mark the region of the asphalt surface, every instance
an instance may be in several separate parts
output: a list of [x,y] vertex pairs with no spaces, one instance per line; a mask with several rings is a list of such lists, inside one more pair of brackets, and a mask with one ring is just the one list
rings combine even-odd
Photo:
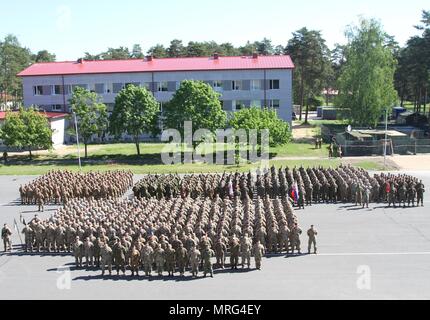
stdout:
[[[194,280],[189,277],[184,279],[174,278],[133,279],[129,276],[101,279],[99,271],[75,270],[73,266],[74,258],[70,256],[27,256],[20,253],[0,254],[0,299],[176,299],[180,300],[195,299],[221,299],[225,300],[256,299],[430,299],[430,220],[428,210],[430,203],[426,202],[427,208],[388,209],[378,204],[372,204],[370,210],[357,208],[350,205],[318,205],[297,212],[304,234],[312,223],[319,231],[318,241],[319,255],[293,257],[277,256],[263,259],[263,271],[216,272],[215,277]],[[35,213],[36,207],[22,207],[17,205],[19,185],[35,177],[7,177],[0,177],[0,224],[7,223],[12,227],[14,219],[19,222],[20,213],[28,222]],[[430,186],[430,172],[411,173],[421,178],[426,185]],[[48,207],[42,218],[54,213],[55,207]],[[20,245],[20,238],[14,230],[13,241],[15,245]],[[302,235],[302,247],[306,250],[307,238]]]

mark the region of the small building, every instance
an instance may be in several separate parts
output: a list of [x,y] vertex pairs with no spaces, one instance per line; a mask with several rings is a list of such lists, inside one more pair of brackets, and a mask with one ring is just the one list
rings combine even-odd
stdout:
[[[43,115],[48,119],[51,128],[53,132],[52,137],[53,146],[56,147],[63,145],[65,142],[66,137],[65,134],[66,124],[66,120],[69,115],[68,113],[50,112],[39,112]],[[6,117],[7,112],[0,111],[0,127],[4,121]],[[5,148],[0,140],[0,148]]]

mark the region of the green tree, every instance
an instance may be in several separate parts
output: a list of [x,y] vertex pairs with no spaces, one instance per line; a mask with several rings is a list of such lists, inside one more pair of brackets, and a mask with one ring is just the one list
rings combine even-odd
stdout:
[[33,106],[27,109],[22,108],[17,112],[8,112],[4,123],[0,131],[0,136],[6,146],[28,151],[30,155],[30,159],[32,159],[32,150],[48,149],[52,148],[53,143],[52,140],[52,131],[46,116],[38,112]]
[[85,52],[84,57],[83,59],[89,61],[95,61],[102,60],[102,54],[98,54],[94,55],[89,53],[90,52]]
[[[248,134],[251,129],[258,130],[260,134],[262,130],[269,130],[270,134],[270,146],[274,147],[275,146],[287,144],[291,139],[291,131],[288,123],[279,118],[275,110],[264,108],[251,107],[242,109],[234,113],[229,121],[229,125],[236,130],[242,129],[246,130]],[[260,136],[257,143],[261,144],[261,138]]]
[[175,39],[171,41],[170,46],[166,49],[168,57],[174,58],[181,57],[185,55],[185,48],[182,41],[177,39]]
[[375,126],[386,108],[390,107],[396,102],[397,94],[394,88],[394,75],[396,63],[391,50],[385,46],[386,35],[383,31],[381,26],[376,20],[364,20],[363,18],[358,26],[350,28],[347,32],[348,40],[348,45],[346,51],[346,62],[344,66],[340,77],[338,86],[340,91],[336,104],[344,110],[343,115],[352,121],[352,123],[361,126]]
[[177,129],[183,136],[184,130],[184,122],[188,121],[192,121],[193,127],[193,133],[199,129],[207,129],[214,133],[218,129],[224,128],[226,124],[226,113],[222,108],[219,98],[219,94],[213,90],[213,88],[204,82],[187,80],[182,82],[179,89],[177,90],[172,99],[166,106],[164,112],[164,126],[170,129]]
[[140,155],[140,136],[145,133],[156,134],[158,130],[157,123],[159,112],[159,105],[152,94],[145,88],[129,85],[121,91],[120,91],[115,100],[114,110],[109,120],[111,133],[118,137],[122,134],[125,133],[132,136],[137,150],[137,154]]
[[[85,148],[85,158],[89,157],[87,147],[94,135],[100,136],[108,129],[108,118],[106,105],[102,103],[99,95],[78,86],[73,92],[72,96],[69,102],[72,110],[76,114],[79,136],[83,141]],[[73,129],[69,133],[74,134]]]
[[105,52],[101,54],[101,59],[104,60],[125,60],[130,58],[132,56],[131,55],[128,48],[124,47],[120,47],[118,48],[107,48],[109,49]]
[[139,59],[143,59],[144,57],[143,51],[140,45],[139,44],[135,44],[133,47],[132,51],[131,58]]
[[4,93],[7,95],[18,97],[22,97],[22,82],[20,78],[15,76],[20,72],[29,66],[32,62],[30,50],[21,46],[17,38],[13,35],[7,35],[3,41],[0,41],[0,92]]
[[309,99],[320,95],[327,79],[327,74],[330,69],[330,52],[323,39],[320,31],[310,30],[303,28],[293,33],[293,37],[289,42],[287,46],[286,51],[292,58],[296,66],[294,79],[295,85],[294,99],[300,106],[300,121],[302,118],[302,110],[306,102],[305,124],[307,123],[308,117],[309,106],[307,102]]
[[265,38],[261,41],[256,41],[255,44],[256,49],[259,54],[262,55],[266,56],[269,55],[273,55],[275,51],[271,40],[266,38]]
[[[395,86],[399,94],[402,107],[405,100],[413,101],[415,112],[422,112],[426,113],[426,107],[428,99],[430,84],[430,25],[429,21],[430,11],[423,11],[422,16],[421,25],[415,26],[418,30],[422,31],[422,35],[411,37],[408,41],[406,47],[395,51],[395,56],[398,60],[398,64],[395,75]],[[424,110],[421,108],[424,104]]]
[[213,53],[209,52],[207,47],[205,44],[205,43],[200,42],[196,42],[190,41],[186,49],[186,56],[189,57],[197,57],[208,56],[212,54]]
[[37,63],[49,62],[53,62],[56,61],[56,55],[47,51],[48,50],[42,50],[37,53],[32,55],[32,60]]
[[251,43],[249,40],[245,45],[239,48],[240,54],[244,56],[250,56],[257,52],[257,47],[255,43]]
[[166,49],[163,45],[159,44],[158,44],[155,46],[150,48],[147,53],[148,55],[152,55],[155,58],[163,58],[167,57],[167,53]]

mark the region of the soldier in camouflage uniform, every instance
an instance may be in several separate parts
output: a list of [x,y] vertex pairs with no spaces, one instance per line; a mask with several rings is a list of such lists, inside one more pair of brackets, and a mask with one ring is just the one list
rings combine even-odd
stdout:
[[4,227],[2,228],[1,235],[3,241],[4,247],[4,252],[11,251],[12,249],[11,239],[12,233],[10,229],[7,224],[4,224]]
[[312,253],[311,252],[312,244],[314,247],[314,254],[317,254],[316,237],[318,234],[317,229],[316,231],[314,227],[313,224],[309,230],[308,230],[307,234],[309,238],[308,245],[308,254]]
[[159,243],[154,253],[154,258],[158,275],[158,276],[162,276],[164,270],[165,258],[165,251]]
[[212,264],[211,259],[214,255],[214,251],[208,246],[207,246],[203,249],[202,253],[203,267],[204,276],[205,278],[208,272],[213,279],[213,268]]
[[189,259],[191,266],[191,272],[193,277],[198,277],[200,258],[201,260],[201,255],[200,251],[195,248],[197,247],[192,247],[189,252]]
[[143,264],[146,277],[147,276],[151,276],[152,270],[152,266],[154,262],[154,249],[148,244],[150,243],[146,243],[143,248],[141,253],[141,257]]
[[73,244],[73,251],[75,259],[75,263],[77,269],[78,268],[82,267],[82,258],[83,248],[83,244],[80,240],[78,236],[77,238],[76,236],[75,241]]
[[166,269],[167,273],[168,271],[168,276],[172,276],[174,275],[176,262],[175,261],[175,251],[170,243],[168,245],[165,251]]
[[259,240],[258,240],[254,246],[253,248],[253,252],[255,261],[256,267],[257,270],[261,270],[261,264],[262,258],[265,254],[265,250],[264,247]]
[[101,243],[100,247],[100,251],[101,261],[100,261],[102,272],[102,277],[103,275],[104,277],[106,265],[110,276],[112,273],[112,269],[113,253],[112,249],[109,247],[108,243]]
[[175,251],[175,260],[177,264],[179,273],[180,273],[180,276],[184,276],[185,271],[187,263],[188,257],[188,253],[186,249],[183,246],[182,241],[179,245],[179,246]]

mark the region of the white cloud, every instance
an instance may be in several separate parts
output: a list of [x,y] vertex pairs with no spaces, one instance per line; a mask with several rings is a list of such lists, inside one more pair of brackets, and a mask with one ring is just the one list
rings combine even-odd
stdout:
[[57,7],[56,11],[56,15],[57,17],[56,22],[57,30],[61,32],[64,32],[69,30],[71,26],[72,16],[72,11],[70,7],[66,5],[62,5]]

